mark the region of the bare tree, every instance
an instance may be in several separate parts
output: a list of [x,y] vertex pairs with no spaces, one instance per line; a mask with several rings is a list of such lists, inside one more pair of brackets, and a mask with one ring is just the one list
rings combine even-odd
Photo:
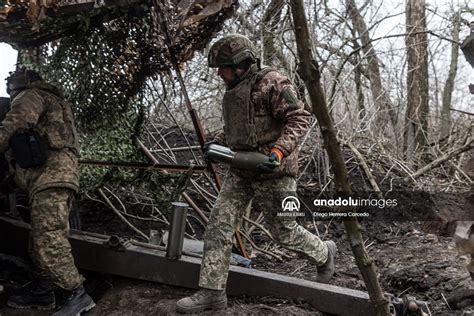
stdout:
[[357,62],[355,66],[354,73],[354,78],[357,97],[357,103],[358,115],[362,126],[366,125],[365,124],[364,120],[367,114],[366,112],[365,105],[364,106],[365,101],[362,84],[362,78],[364,71],[362,66],[361,61],[360,51],[361,47],[355,35],[355,29],[352,30],[354,38],[352,42],[354,47],[354,51],[356,51],[355,56]]
[[[335,188],[339,196],[346,198],[350,196],[351,192],[351,187],[348,178],[348,172],[342,156],[342,152],[336,134],[336,130],[326,102],[320,79],[320,72],[318,63],[313,56],[311,43],[303,0],[292,0],[290,3],[294,24],[294,30],[302,78],[306,85],[310,98],[313,111],[318,120],[328,156],[331,162],[334,175]],[[364,279],[371,300],[375,307],[377,316],[383,316],[390,315],[386,298],[384,296],[377,276],[375,263],[370,257],[364,245],[361,232],[361,226],[356,218],[344,218],[344,224],[356,262]]]
[[396,132],[397,117],[392,103],[386,90],[383,86],[379,66],[379,59],[371,42],[369,35],[367,26],[361,14],[356,5],[354,0],[346,0],[346,6],[354,27],[360,35],[363,50],[368,63],[367,69],[370,82],[370,87],[372,94],[378,113],[378,122],[381,126],[389,120],[385,119],[387,112],[395,134]]
[[276,49],[275,44],[275,37],[278,26],[280,20],[279,17],[284,6],[284,0],[272,0],[268,6],[263,16],[262,23],[263,52],[263,61],[265,64],[272,65],[272,62],[276,57],[283,66],[287,71],[289,68],[288,63],[281,51]]
[[411,158],[415,152],[420,150],[427,144],[428,128],[428,114],[429,110],[428,99],[428,63],[426,21],[425,13],[426,7],[425,0],[408,0],[406,8],[406,24],[407,34],[405,38],[407,54],[407,106],[405,116],[404,141],[404,152],[408,158]]
[[451,47],[451,59],[448,76],[445,85],[443,92],[442,102],[441,117],[441,127],[440,138],[445,138],[449,134],[451,127],[451,115],[450,110],[455,78],[457,74],[459,51],[459,35],[460,31],[461,19],[460,13],[459,11],[453,14],[453,29],[452,33],[453,41]]

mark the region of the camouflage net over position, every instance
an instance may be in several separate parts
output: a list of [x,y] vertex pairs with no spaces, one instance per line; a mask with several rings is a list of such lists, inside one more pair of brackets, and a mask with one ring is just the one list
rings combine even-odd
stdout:
[[[28,37],[30,43],[46,38],[58,37],[62,34],[71,34],[56,42],[44,44],[40,49],[42,57],[39,69],[46,79],[62,87],[69,101],[73,103],[76,116],[80,127],[84,130],[89,130],[107,126],[114,129],[118,120],[124,120],[129,128],[142,121],[147,105],[143,102],[144,84],[147,78],[158,76],[169,75],[173,60],[178,64],[190,60],[196,50],[204,49],[213,35],[221,29],[224,21],[233,12],[238,2],[234,0],[200,1],[192,0],[133,1],[142,3],[138,5],[107,5],[74,14],[61,14],[65,9],[74,12],[74,1],[39,1],[23,1],[7,1],[8,5],[4,6],[0,15],[0,37],[18,46],[27,45],[21,39],[23,34]],[[22,63],[28,67],[38,68],[37,63],[30,63],[31,52],[26,51],[22,56]],[[28,28],[22,27],[22,23],[30,23]],[[32,24],[37,33],[31,33]],[[51,11],[51,17],[47,14]]]

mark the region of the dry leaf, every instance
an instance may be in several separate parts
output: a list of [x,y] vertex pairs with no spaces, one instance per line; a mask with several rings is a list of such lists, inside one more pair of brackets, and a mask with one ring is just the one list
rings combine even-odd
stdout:
[[206,18],[219,12],[224,8],[227,8],[232,5],[232,0],[220,0],[216,1],[196,1],[187,9],[189,13],[190,8],[194,6],[203,6],[202,10],[198,13],[186,18],[180,26],[180,28],[189,26],[201,20]]

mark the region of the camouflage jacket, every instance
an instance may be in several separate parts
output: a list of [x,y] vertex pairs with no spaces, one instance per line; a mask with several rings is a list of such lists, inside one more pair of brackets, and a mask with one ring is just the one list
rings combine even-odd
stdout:
[[284,156],[280,165],[273,174],[263,174],[230,168],[232,172],[238,176],[251,179],[260,180],[290,176],[295,177],[298,173],[298,144],[309,128],[311,114],[304,109],[303,103],[296,98],[297,94],[294,87],[289,79],[275,70],[267,68],[260,70],[253,68],[237,86],[227,90],[223,101],[224,131],[216,136],[216,141],[229,146],[232,150],[246,150],[257,151],[269,156],[272,147],[276,147],[282,151]]
[[37,132],[46,143],[47,151],[47,161],[42,167],[24,169],[16,166],[15,180],[20,188],[29,192],[30,198],[37,192],[45,189],[61,187],[69,188],[77,192],[79,187],[78,164],[79,148],[77,134],[70,105],[66,102],[57,88],[42,81],[36,81],[31,84],[30,88],[23,90],[17,95],[13,97],[10,110],[6,115],[0,126],[0,154],[8,149],[10,139],[15,133],[33,130]]

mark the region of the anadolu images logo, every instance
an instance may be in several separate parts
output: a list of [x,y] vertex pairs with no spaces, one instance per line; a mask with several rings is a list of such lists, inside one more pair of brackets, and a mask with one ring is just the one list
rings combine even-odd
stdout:
[[285,198],[284,198],[282,202],[282,210],[288,212],[299,212],[300,208],[300,202],[297,197],[293,196],[289,196]]

